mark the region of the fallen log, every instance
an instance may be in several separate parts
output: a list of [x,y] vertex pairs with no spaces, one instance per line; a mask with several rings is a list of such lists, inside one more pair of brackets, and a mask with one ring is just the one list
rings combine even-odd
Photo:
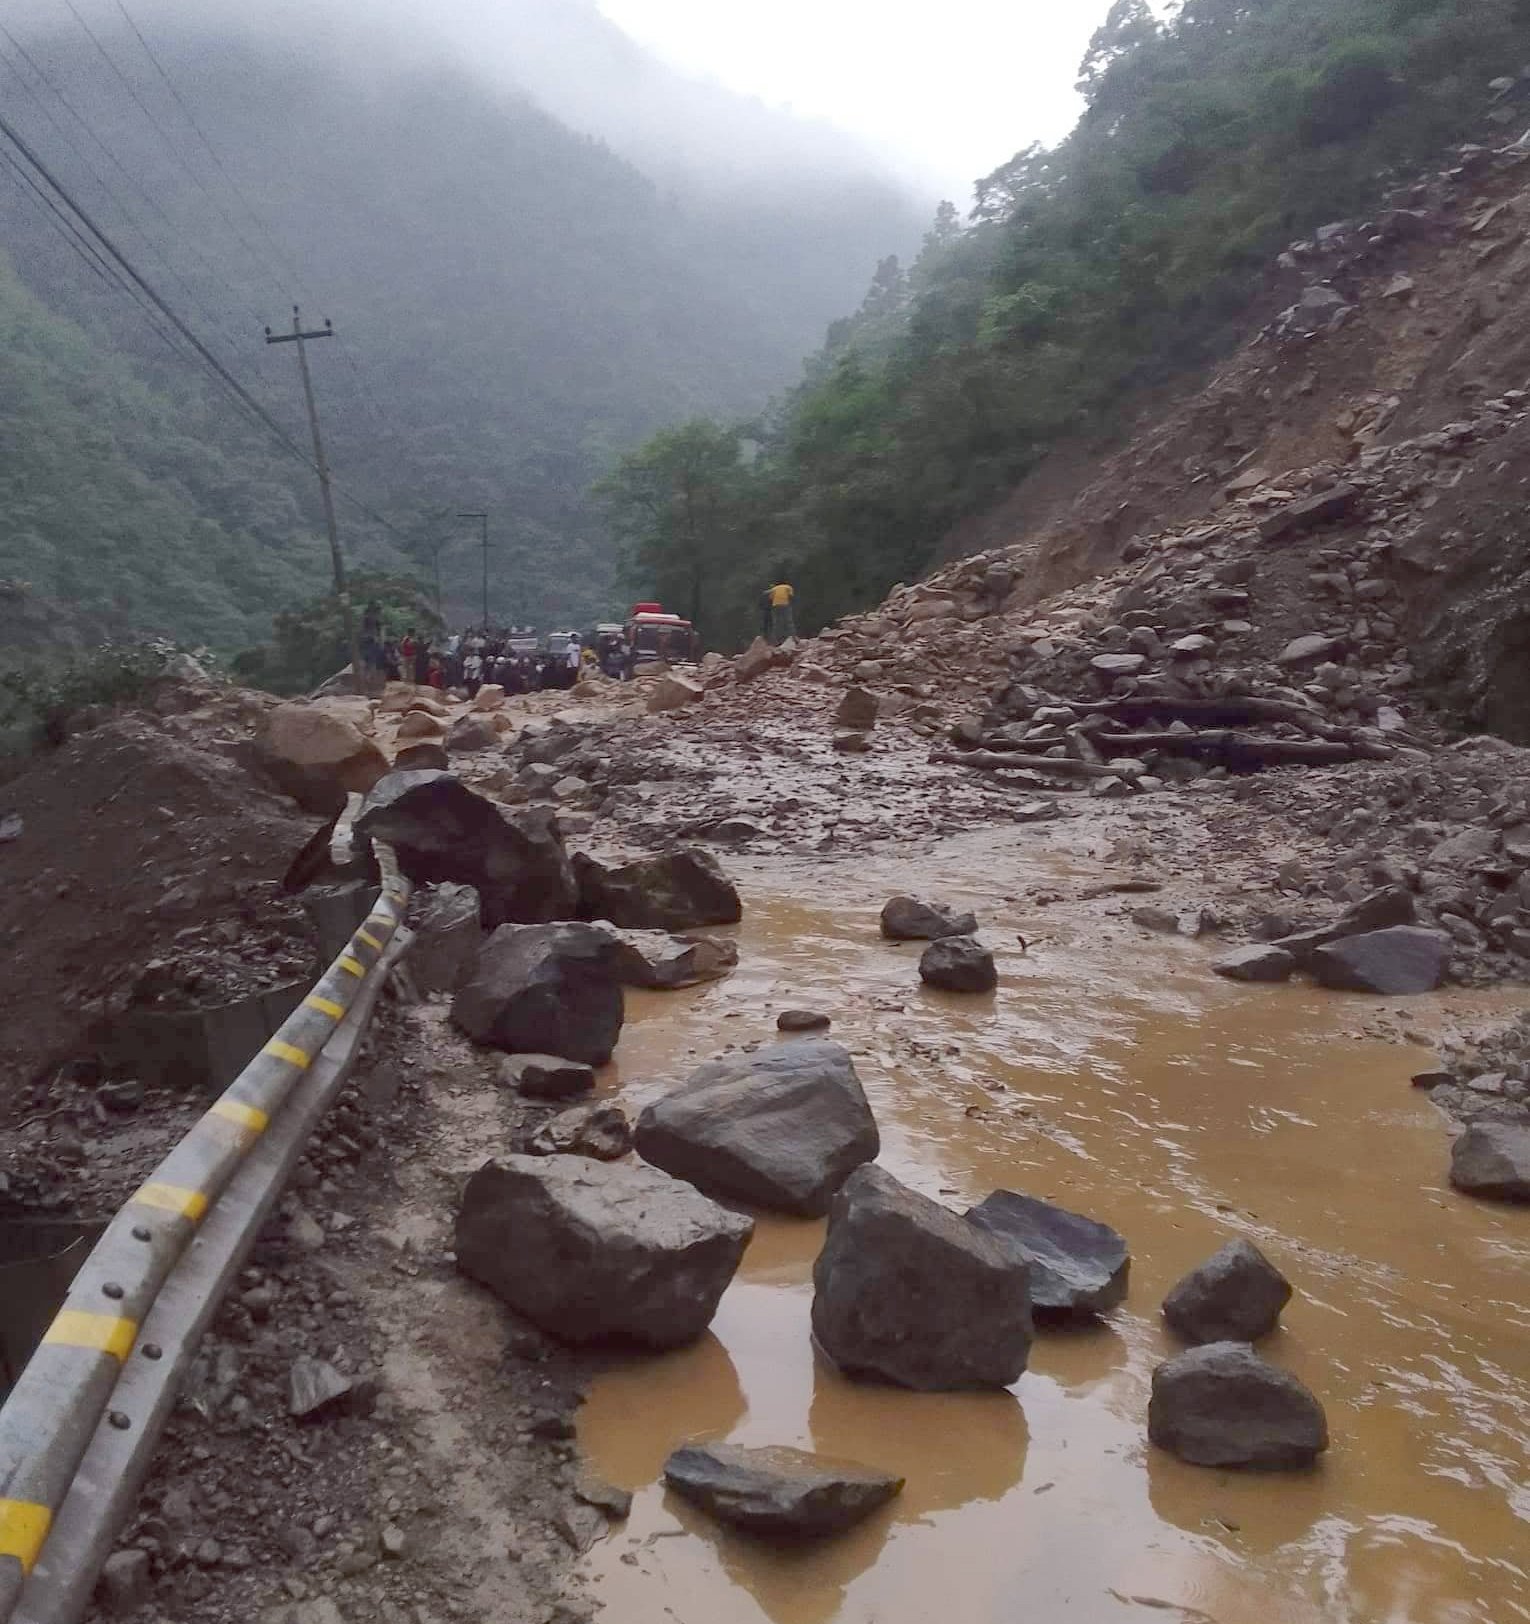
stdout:
[[1215,698],[1183,698],[1160,695],[1136,695],[1093,702],[1072,703],[1076,711],[1114,716],[1131,726],[1161,715],[1190,724],[1198,723],[1231,726],[1285,723],[1321,738],[1346,737],[1349,730],[1325,721],[1315,712],[1294,702],[1247,696],[1231,696]]
[[982,750],[968,752],[938,751],[931,754],[930,761],[935,764],[964,766],[984,770],[1020,769],[1057,776],[1101,779],[1115,777],[1131,782],[1141,775],[1132,769],[1118,771],[1110,766],[1071,759]]
[[[1284,765],[1328,765],[1348,763],[1360,758],[1363,741],[1285,740],[1264,739],[1229,730],[1203,730],[1194,732],[1157,732],[1099,736],[1099,743],[1120,755],[1140,755],[1150,750],[1200,760],[1212,759],[1233,768],[1255,770]],[[1387,759],[1390,751],[1381,756],[1366,759]]]

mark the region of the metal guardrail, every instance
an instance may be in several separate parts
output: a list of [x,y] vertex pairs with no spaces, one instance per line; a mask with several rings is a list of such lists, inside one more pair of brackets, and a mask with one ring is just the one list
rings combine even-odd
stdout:
[[166,1349],[145,1330],[157,1300],[226,1191],[260,1146],[269,1127],[301,1112],[317,1062],[351,1011],[370,1012],[393,940],[408,937],[401,927],[410,887],[398,874],[391,851],[378,846],[384,888],[372,912],[289,1019],[119,1211],[79,1271],[61,1307],[0,1412],[0,1624],[13,1620],[27,1578],[37,1566],[98,1428],[129,1434],[143,1422],[114,1401],[119,1386],[139,1365],[163,1362]]

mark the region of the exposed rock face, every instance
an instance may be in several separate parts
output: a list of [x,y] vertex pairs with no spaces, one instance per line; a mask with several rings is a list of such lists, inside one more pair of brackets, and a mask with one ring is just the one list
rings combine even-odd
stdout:
[[632,1124],[620,1107],[608,1101],[570,1108],[537,1127],[526,1143],[527,1153],[535,1155],[575,1155],[605,1161],[619,1160],[631,1150],[633,1139]]
[[721,978],[737,965],[739,948],[732,939],[703,936],[677,937],[661,931],[621,930],[600,920],[595,927],[603,931],[611,941],[615,974],[624,985],[650,989],[677,989]]
[[1075,1319],[1106,1313],[1126,1299],[1130,1259],[1124,1238],[1109,1226],[1041,1200],[1008,1191],[996,1191],[967,1213],[968,1220],[1013,1246],[1028,1263],[1031,1306],[1036,1318]]
[[698,1069],[685,1084],[644,1110],[637,1123],[636,1146],[648,1161],[714,1195],[801,1215],[824,1214],[834,1193],[855,1168],[874,1159],[881,1149],[877,1127],[847,1051],[839,1043],[799,1038],[746,1054],[724,1056]]
[[1322,1405],[1298,1379],[1266,1363],[1246,1343],[1220,1342],[1189,1350],[1157,1367],[1153,1377],[1148,1426],[1150,1441],[1191,1463],[1205,1466],[1275,1469],[1308,1467],[1328,1446],[1328,1429]]
[[1253,983],[1277,983],[1287,981],[1297,968],[1297,961],[1294,955],[1282,948],[1272,945],[1255,945],[1235,950],[1217,961],[1213,967],[1216,974],[1232,980]]
[[785,1447],[749,1448],[728,1444],[687,1445],[672,1453],[663,1468],[666,1485],[722,1522],[758,1535],[797,1539],[819,1538],[849,1529],[897,1495],[905,1480],[864,1467]]
[[929,902],[907,896],[892,897],[885,905],[881,914],[880,925],[882,936],[892,940],[937,940],[947,937],[972,935],[977,929],[977,918],[970,912],[959,912],[949,905]]
[[969,993],[990,992],[998,986],[998,976],[993,954],[973,936],[951,936],[933,942],[921,957],[919,971],[922,981],[947,991]]
[[550,1334],[572,1343],[626,1342],[654,1348],[677,1347],[703,1334],[754,1230],[750,1219],[723,1209],[688,1185],[649,1167],[607,1164],[570,1156],[539,1158],[514,1156],[484,1165],[469,1181],[456,1222],[455,1247],[459,1267]]
[[821,1347],[847,1374],[924,1390],[1009,1386],[1026,1369],[1032,1336],[1027,1267],[1012,1246],[905,1186],[881,1169],[864,1166],[851,1175],[831,1205],[827,1239],[814,1268],[813,1330]]
[[1530,1202],[1530,1126],[1499,1122],[1480,1122],[1470,1126],[1458,1137],[1453,1146],[1450,1177],[1453,1185],[1464,1192],[1489,1198],[1517,1202]]
[[549,1054],[594,1065],[605,1065],[615,1048],[624,1017],[622,993],[612,967],[610,943],[603,933],[587,925],[562,924],[538,926],[501,926],[484,944],[473,972],[454,998],[451,1019],[476,1042],[515,1053]]
[[389,770],[386,756],[353,722],[306,701],[295,701],[274,707],[267,715],[255,739],[255,756],[268,775],[305,810],[331,816],[344,809],[348,793],[366,794]]
[[1437,989],[1443,982],[1449,958],[1449,937],[1437,932],[1415,926],[1400,926],[1336,940],[1314,950],[1310,960],[1312,972],[1321,985],[1329,988],[1396,996],[1423,993]]
[[443,883],[418,894],[422,905],[413,926],[415,935],[409,950],[408,967],[417,987],[424,993],[455,992],[472,971],[484,941],[477,892],[470,886]]
[[503,1082],[526,1098],[555,1101],[570,1099],[592,1092],[596,1082],[594,1070],[590,1065],[552,1055],[533,1053],[515,1054],[503,1064]]
[[1181,1279],[1163,1300],[1163,1315],[1172,1329],[1192,1344],[1228,1341],[1252,1342],[1272,1332],[1293,1292],[1290,1283],[1257,1247],[1243,1239],[1235,1239]]
[[476,887],[479,893],[482,918],[486,929],[510,923],[538,923],[574,915],[578,893],[572,868],[551,812],[532,808],[512,818],[443,771],[392,772],[373,789],[354,824],[358,834],[387,842],[395,848],[405,872],[416,882],[451,881]]
[[736,889],[711,854],[698,847],[688,847],[610,869],[581,854],[575,861],[581,918],[606,920],[622,929],[677,931],[738,922],[743,909]]
[[651,714],[682,709],[689,705],[701,702],[705,697],[705,688],[701,683],[676,673],[670,672],[659,678],[648,695],[646,708]]

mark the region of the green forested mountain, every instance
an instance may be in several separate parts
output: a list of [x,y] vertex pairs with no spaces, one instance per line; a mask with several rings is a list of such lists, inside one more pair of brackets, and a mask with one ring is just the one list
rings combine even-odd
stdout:
[[[904,196],[868,166],[856,173],[837,152],[827,182],[729,187],[725,153],[711,187],[651,179],[608,147],[444,54],[296,48],[273,30],[264,37],[154,16],[141,40],[111,8],[90,7],[97,42],[75,29],[0,33],[0,83],[6,115],[299,444],[307,438],[292,347],[266,347],[263,324],[332,317],[342,339],[310,347],[337,478],[394,528],[342,506],[346,542],[359,566],[431,574],[438,548],[450,618],[477,609],[480,556],[461,510],[491,513],[493,613],[576,624],[613,606],[612,542],[589,487],[620,451],[675,417],[742,413],[788,383],[885,248],[918,230]],[[0,164],[0,221],[14,273],[0,276],[0,435],[0,574],[29,588],[10,600],[14,630],[45,620],[59,633],[161,631],[230,649],[261,633],[274,610],[323,589],[326,574],[314,477],[231,411],[201,373],[167,351],[136,309],[81,261],[13,171]]]
[[[693,422],[627,458],[608,490],[643,571],[703,583],[716,631],[736,640],[753,630],[756,594],[777,564],[792,570],[810,624],[867,603],[929,565],[952,522],[998,498],[1064,438],[1105,435],[1146,388],[1212,356],[1240,333],[1252,295],[1274,251],[1307,229],[1373,206],[1386,174],[1405,172],[1481,121],[1490,81],[1530,62],[1530,2],[1514,0],[1185,0],[1165,18],[1143,0],[1116,0],[1083,65],[1084,118],[1057,149],[1026,149],[979,183],[977,210],[966,228],[947,210],[909,271],[885,261],[859,313],[837,325],[804,382],[770,414],[765,427]],[[715,518],[702,531],[685,519],[701,506]],[[710,480],[698,501],[697,468]]]

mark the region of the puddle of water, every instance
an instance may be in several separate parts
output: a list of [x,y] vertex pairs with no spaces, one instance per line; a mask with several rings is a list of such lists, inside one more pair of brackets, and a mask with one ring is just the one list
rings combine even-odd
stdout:
[[[1353,1038],[1346,1029],[1377,1008],[1299,988],[1239,988],[1208,975],[1205,950],[1078,911],[1028,915],[993,898],[1058,871],[1025,872],[983,840],[962,840],[928,861],[912,888],[976,904],[1004,978],[996,998],[956,999],[918,987],[915,949],[880,942],[875,925],[881,898],[912,883],[890,859],[819,871],[800,883],[782,869],[747,888],[741,970],[729,981],[682,994],[633,998],[618,1061],[632,1107],[716,1051],[768,1035],[780,1007],[818,1003],[835,1014],[834,1037],[850,1046],[883,1130],[883,1164],[915,1187],[960,1207],[1002,1186],[1054,1199],[1119,1227],[1134,1253],[1129,1303],[1096,1331],[1039,1334],[1028,1373],[1005,1395],[921,1395],[846,1381],[815,1354],[809,1338],[810,1274],[823,1224],[765,1217],[707,1339],[672,1356],[616,1364],[596,1382],[579,1433],[597,1471],[638,1493],[632,1519],[592,1556],[597,1593],[621,1624],[979,1624],[1015,1620],[1245,1624],[1499,1624],[1530,1619],[1530,1212],[1466,1202],[1445,1186],[1448,1136],[1436,1111],[1407,1087],[1417,1052]],[[1151,1369],[1176,1348],[1160,1329],[1156,1307],[1174,1279],[1236,1233],[1256,1239],[1296,1284],[1297,1294],[1264,1352],[1310,1384],[1328,1408],[1333,1449],[1313,1474],[1252,1476],[1190,1468],[1147,1446],[1144,1424]],[[668,1451],[690,1438],[799,1445],[903,1473],[905,1494],[851,1536],[809,1551],[779,1551],[725,1532],[665,1493],[657,1478]]]

